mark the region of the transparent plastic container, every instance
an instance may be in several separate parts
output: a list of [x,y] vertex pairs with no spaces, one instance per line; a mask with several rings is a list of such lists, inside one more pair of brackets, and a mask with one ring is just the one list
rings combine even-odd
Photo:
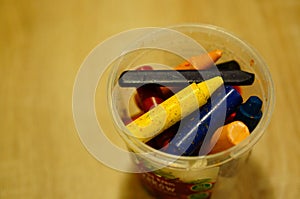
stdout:
[[[97,83],[97,86],[93,86],[90,90],[84,91],[80,87],[82,81],[79,76],[74,88],[73,103],[73,108],[76,125],[83,143],[94,156],[103,163],[115,169],[127,172],[138,173],[143,184],[150,194],[158,198],[170,199],[187,198],[195,199],[200,198],[210,198],[214,187],[220,178],[233,178],[247,159],[251,150],[264,133],[270,120],[274,105],[274,89],[271,76],[265,62],[251,46],[232,34],[221,28],[209,25],[199,24],[188,24],[162,28],[151,28],[137,31],[136,33],[123,36],[119,35],[110,39],[110,48],[119,50],[109,50],[105,42],[96,48],[85,61],[84,65],[94,65],[95,70],[90,77],[84,76],[87,87],[94,77],[99,76],[92,84]],[[248,137],[236,146],[216,154],[188,157],[171,155],[155,149],[131,136],[126,127],[125,120],[130,119],[132,115],[139,114],[140,111],[134,100],[135,88],[123,88],[118,85],[118,78],[123,71],[137,68],[144,65],[150,65],[157,69],[162,69],[177,65],[183,60],[195,55],[209,52],[216,49],[220,49],[224,52],[217,64],[234,59],[240,64],[241,69],[255,74],[255,80],[252,86],[241,86],[243,101],[252,95],[257,95],[263,102],[262,111],[263,115],[258,125]],[[127,162],[130,155],[134,166],[127,170],[122,167],[122,163]],[[85,91],[91,97],[95,97],[89,101],[97,106],[89,105],[88,101],[79,95]],[[94,113],[89,113],[83,120],[81,111],[85,108],[95,109]],[[99,137],[99,133],[104,134],[105,139],[110,140],[107,146]],[[89,120],[97,121],[97,126],[92,125]],[[76,103],[82,103],[79,109]],[[99,72],[96,67],[103,67]],[[125,37],[126,45],[122,43]],[[100,127],[100,130],[92,130]],[[82,68],[80,73],[85,72]],[[107,65],[101,66],[104,62]],[[93,119],[94,115],[98,120]],[[119,141],[119,134],[122,139]]]

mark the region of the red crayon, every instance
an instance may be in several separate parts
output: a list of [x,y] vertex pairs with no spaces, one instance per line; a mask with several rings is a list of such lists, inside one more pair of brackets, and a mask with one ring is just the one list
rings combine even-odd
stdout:
[[[137,94],[135,97],[137,104],[141,109],[142,111],[146,112],[148,111],[159,104],[164,101],[164,97],[161,91],[159,86],[146,84],[136,89],[137,93]],[[143,66],[137,69],[138,70],[152,70],[154,69],[150,66]]]
[[170,142],[171,140],[176,134],[178,130],[179,126],[177,123],[166,130],[162,133],[148,141],[146,144],[158,150],[161,149],[166,148]]

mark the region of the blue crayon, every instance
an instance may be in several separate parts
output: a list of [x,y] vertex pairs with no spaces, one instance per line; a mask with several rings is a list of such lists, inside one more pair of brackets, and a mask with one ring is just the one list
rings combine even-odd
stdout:
[[170,142],[167,147],[163,148],[162,151],[172,154],[177,155],[189,156],[194,154],[200,147],[206,135],[212,135],[216,130],[220,126],[224,125],[226,117],[235,112],[237,108],[243,101],[241,96],[237,90],[230,86],[225,86],[225,88],[219,88],[212,96],[210,101],[205,105],[198,110],[192,113],[185,118],[181,120],[180,126],[174,138]]
[[255,96],[250,96],[247,101],[240,106],[237,110],[234,120],[238,120],[243,122],[248,128],[251,133],[257,125],[260,120],[262,116],[262,110],[261,112],[262,105],[262,101],[259,97]]

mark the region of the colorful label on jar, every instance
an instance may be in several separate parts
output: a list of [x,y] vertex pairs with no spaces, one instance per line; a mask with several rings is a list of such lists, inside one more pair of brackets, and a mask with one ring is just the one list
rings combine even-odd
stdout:
[[[149,191],[160,198],[167,199],[206,199],[210,198],[218,173],[218,168],[212,168],[199,171],[199,176],[196,175],[192,181],[183,180],[176,176],[172,175],[172,173],[166,173],[159,170],[157,171],[144,173],[140,174],[142,182]],[[184,175],[183,173],[179,175]]]

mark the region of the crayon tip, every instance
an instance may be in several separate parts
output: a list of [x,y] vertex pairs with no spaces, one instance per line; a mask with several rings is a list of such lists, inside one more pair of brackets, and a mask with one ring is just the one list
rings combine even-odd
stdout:
[[211,94],[215,91],[222,85],[223,85],[223,79],[219,76],[212,78],[205,81],[197,84],[197,86],[201,89],[202,89],[206,88],[206,92],[207,92]]
[[228,138],[230,142],[234,145],[236,145],[242,141],[248,136],[250,135],[250,133],[248,127],[243,123],[239,121],[236,121],[232,123],[229,130]]
[[241,121],[247,125],[250,131],[251,132],[252,132],[259,122],[262,116],[262,112],[261,110],[263,101],[258,97],[256,96],[252,96],[248,98],[248,100],[237,109],[236,115],[234,119],[237,120]]
[[212,144],[216,143],[215,144],[210,152],[210,154],[212,154],[220,152],[234,146],[238,144],[242,141],[248,136],[250,135],[249,129],[248,128],[243,122],[239,121],[235,121],[233,122],[228,124],[224,126],[217,129],[212,138],[211,142]]
[[251,96],[243,106],[242,104],[243,111],[244,111],[251,115],[256,115],[260,113],[262,106],[262,101],[256,96]]
[[216,50],[209,52],[209,55],[214,62],[216,62],[222,55],[223,51],[219,49],[216,49]]

